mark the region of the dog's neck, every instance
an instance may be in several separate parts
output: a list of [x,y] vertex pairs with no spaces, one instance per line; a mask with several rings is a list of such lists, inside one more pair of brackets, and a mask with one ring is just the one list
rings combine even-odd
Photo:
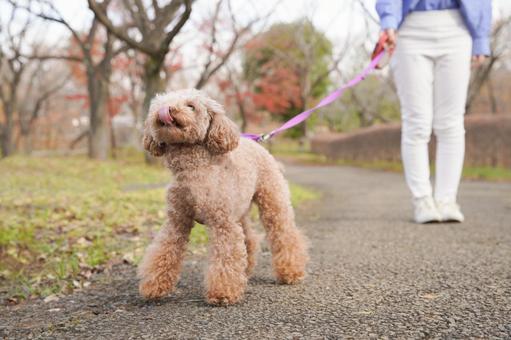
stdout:
[[207,166],[222,158],[222,155],[213,155],[202,145],[169,145],[165,157],[165,165],[175,174],[185,171],[188,171]]

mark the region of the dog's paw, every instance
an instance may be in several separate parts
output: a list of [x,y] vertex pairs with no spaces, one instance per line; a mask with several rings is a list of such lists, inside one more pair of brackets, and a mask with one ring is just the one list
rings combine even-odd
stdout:
[[286,284],[290,285],[295,284],[302,282],[305,276],[305,272],[300,270],[296,270],[298,271],[288,271],[277,273],[277,282],[280,284]]
[[230,296],[226,294],[216,294],[208,293],[207,297],[206,298],[207,303],[214,306],[226,306],[235,304],[241,300],[242,299],[242,295],[234,296]]
[[171,293],[172,287],[171,285],[165,282],[161,282],[154,280],[142,280],[139,285],[139,291],[140,295],[147,299],[156,299],[164,297]]

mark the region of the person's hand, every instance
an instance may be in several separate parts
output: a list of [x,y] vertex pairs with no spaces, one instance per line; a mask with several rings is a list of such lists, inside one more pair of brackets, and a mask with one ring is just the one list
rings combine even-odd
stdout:
[[486,56],[484,55],[475,55],[473,56],[472,57],[472,68],[477,68],[481,66],[484,62],[486,60]]
[[380,38],[385,32],[387,35],[387,40],[384,46],[386,50],[390,53],[392,53],[394,50],[396,46],[397,37],[396,30],[394,29],[385,29],[387,30],[381,32],[380,34]]

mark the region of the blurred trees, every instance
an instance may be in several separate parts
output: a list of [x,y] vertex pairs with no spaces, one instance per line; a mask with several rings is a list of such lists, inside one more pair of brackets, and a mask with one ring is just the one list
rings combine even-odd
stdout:
[[18,128],[19,132],[16,144],[21,151],[27,154],[32,154],[33,142],[32,138],[35,133],[34,129],[37,120],[45,110],[44,107],[53,95],[69,83],[70,77],[64,66],[53,62],[43,61],[38,60],[31,63],[24,84],[23,89],[19,96],[18,113]]
[[[496,73],[501,69],[505,72],[509,73],[509,69],[505,65],[506,60],[511,54],[511,16],[506,18],[501,19],[495,23],[492,31],[491,44],[491,54],[485,64],[473,71],[469,88],[466,109],[467,114],[473,113],[472,107],[477,99],[481,99],[481,91],[486,86],[486,93],[489,98],[489,107],[488,112],[496,114],[499,110],[498,100],[496,93],[494,82],[491,78],[496,78]],[[511,73],[507,75],[511,78]]]
[[348,111],[352,112],[357,123],[356,127],[366,127],[381,123],[386,123],[399,120],[399,106],[395,88],[391,79],[372,76],[369,76],[355,88],[350,89],[342,101]]
[[[213,76],[226,66],[228,62],[239,49],[245,46],[246,40],[251,38],[251,30],[255,25],[260,24],[267,20],[275,8],[270,8],[266,14],[260,15],[256,14],[251,16],[246,23],[240,23],[233,10],[231,0],[218,0],[211,16],[203,20],[199,28],[205,35],[205,39],[202,52],[205,56],[198,79],[194,87],[200,89],[204,87]],[[220,37],[227,35],[229,36],[223,44],[220,40]],[[227,14],[222,15],[223,11]]]
[[269,19],[281,2],[276,0],[273,7],[265,9],[265,13],[252,12],[244,18],[243,23],[238,18],[231,0],[218,0],[212,13],[204,18],[199,26],[199,30],[202,34],[201,43],[202,48],[198,52],[202,60],[199,64],[200,72],[194,87],[200,89],[207,85],[216,87],[226,106],[230,106],[238,113],[241,120],[241,130],[245,131],[249,119],[253,122],[259,122],[251,96],[252,81],[246,79],[240,66],[240,55],[252,39],[264,32]]
[[241,125],[240,127],[242,132],[246,132],[248,126],[249,120],[253,123],[258,124],[260,120],[256,113],[256,109],[252,97],[252,93],[253,83],[243,77],[243,72],[230,65],[226,67],[225,76],[217,80],[217,86],[223,95],[226,106],[234,107],[238,113],[241,121]]
[[[84,69],[88,98],[87,98],[89,110],[88,153],[90,158],[99,159],[106,159],[110,154],[110,122],[107,107],[109,96],[109,83],[112,72],[112,59],[126,48],[118,44],[114,47],[114,37],[107,31],[102,32],[98,20],[94,18],[86,32],[80,32],[76,29],[71,24],[50,1],[38,0],[34,2],[11,2],[15,9],[22,8],[32,14],[49,22],[54,22],[66,28],[72,36],[72,40],[68,50],[61,54],[35,54],[30,57],[38,60],[53,59],[58,59],[81,63]],[[104,0],[101,5],[104,10],[110,5],[111,0]]]
[[[89,157],[100,159],[108,158],[115,143],[112,122],[120,118],[131,125],[132,143],[138,145],[138,134],[148,109],[149,102],[156,92],[177,88],[192,87],[204,89],[226,105],[229,111],[237,113],[243,130],[259,132],[312,106],[327,93],[350,79],[366,65],[378,30],[378,21],[363,0],[351,0],[339,10],[353,22],[343,22],[339,33],[327,35],[321,31],[337,31],[339,23],[332,21],[331,29],[315,25],[314,10],[304,11],[302,19],[286,23],[279,22],[272,16],[280,6],[280,1],[271,2],[275,7],[260,7],[260,13],[252,2],[242,3],[231,0],[200,1],[188,0],[81,0],[83,19],[77,20],[51,0],[0,0],[0,108],[0,135],[2,155],[6,156],[17,150],[32,150],[32,137],[40,138],[41,131],[53,136],[62,136],[68,145],[81,147],[86,137]],[[342,99],[323,109],[293,131],[294,136],[305,136],[308,131],[321,130],[345,131],[399,119],[399,105],[390,74],[385,70],[369,77],[355,88],[347,91]],[[500,113],[509,110],[508,81],[511,77],[510,48],[511,20],[507,18],[494,23],[491,59],[480,69],[474,70],[467,105],[467,112],[487,112]],[[59,41],[48,42],[42,29],[60,27]],[[47,142],[44,147],[54,147],[55,143]],[[322,6],[310,2],[311,9]],[[38,139],[35,147],[43,147]]]
[[[65,72],[51,72],[50,65],[46,65],[41,61],[36,61],[26,56],[27,51],[34,52],[44,50],[45,46],[39,45],[29,40],[28,36],[32,27],[34,18],[24,16],[16,8],[10,12],[8,19],[5,23],[0,22],[0,31],[1,35],[0,46],[0,110],[3,114],[3,118],[0,122],[1,156],[6,157],[13,153],[17,144],[22,144],[24,152],[30,153],[32,146],[30,138],[36,120],[39,116],[43,106],[55,92],[62,88],[67,83],[68,77]],[[15,130],[19,131],[16,137]]]
[[156,93],[164,90],[166,79],[162,76],[164,63],[172,42],[188,20],[191,14],[193,0],[173,0],[162,5],[157,1],[128,0],[119,2],[117,10],[121,13],[122,24],[114,24],[107,12],[107,7],[103,5],[106,0],[100,2],[93,0],[88,0],[89,7],[94,13],[95,19],[101,22],[109,32],[125,43],[131,48],[144,54],[146,58],[143,67],[143,76],[145,95],[143,107],[144,116],[148,110],[150,101]]
[[14,116],[18,109],[18,95],[22,79],[27,67],[28,61],[22,54],[22,46],[26,42],[25,38],[32,19],[27,19],[22,22],[18,29],[15,28],[15,21],[17,17],[17,11],[13,10],[10,15],[7,22],[0,27],[0,31],[2,34],[2,40],[0,44],[0,98],[4,119],[0,124],[1,144],[2,157],[6,157],[13,153],[13,144]]
[[[254,37],[247,45],[244,52],[244,75],[246,80],[253,83],[253,91],[252,96],[255,106],[259,109],[267,110],[286,119],[308,108],[314,100],[326,94],[331,82],[329,75],[331,71],[330,66],[333,50],[332,44],[324,34],[316,29],[312,23],[306,19],[287,24],[276,24],[272,26],[265,32]],[[305,124],[300,126],[301,134],[305,134]]]
[[[122,1],[118,4],[121,9],[122,24],[115,24],[107,12],[107,7],[103,5],[106,0],[100,2],[93,0],[88,0],[89,8],[94,12],[95,18],[104,25],[109,33],[114,35],[133,49],[144,54],[146,58],[143,66],[144,98],[142,111],[145,119],[149,108],[150,101],[156,93],[164,91],[166,82],[163,70],[164,63],[172,42],[189,18],[192,10],[192,0],[173,0],[161,6],[158,1],[145,2],[141,0]],[[151,160],[150,156],[146,152],[146,160]]]

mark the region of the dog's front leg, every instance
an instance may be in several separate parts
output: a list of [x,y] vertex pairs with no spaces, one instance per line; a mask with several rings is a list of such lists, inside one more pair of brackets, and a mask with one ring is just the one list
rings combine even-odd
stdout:
[[222,222],[216,222],[209,225],[210,242],[209,263],[206,280],[207,292],[206,298],[208,303],[215,305],[229,305],[238,302],[242,297],[247,284],[246,267],[247,269],[247,253],[242,226],[238,223],[227,221]]
[[163,297],[173,291],[178,280],[184,255],[189,238],[190,231],[193,226],[193,218],[186,215],[187,209],[169,209],[168,222],[159,232],[146,251],[138,269],[138,275],[141,280],[139,287],[140,294],[145,297],[151,299]]

